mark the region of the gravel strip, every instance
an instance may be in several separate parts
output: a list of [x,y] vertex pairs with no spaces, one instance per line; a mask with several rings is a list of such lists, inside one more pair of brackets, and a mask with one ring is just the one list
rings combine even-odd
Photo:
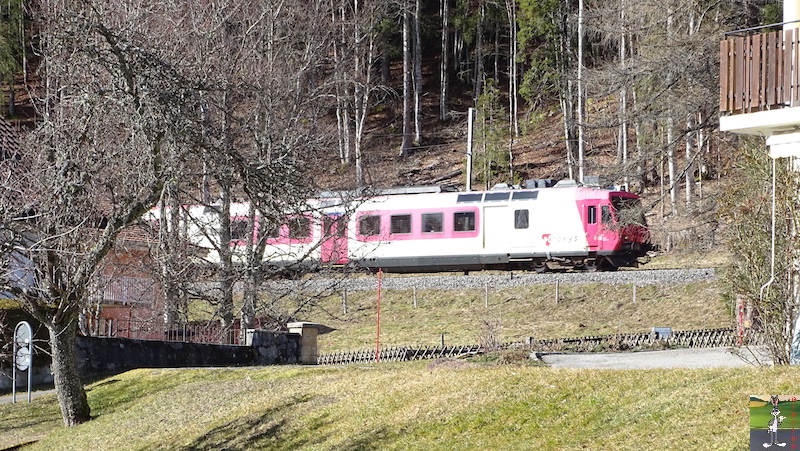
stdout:
[[556,368],[613,369],[691,368],[746,367],[750,366],[771,365],[772,361],[766,346],[752,346],[754,347],[732,348],[723,347],[715,348],[668,350],[662,351],[648,351],[621,353],[585,353],[563,354],[544,354],[539,357],[549,366]]
[[[383,278],[382,285],[384,289],[400,290],[407,289],[462,289],[490,287],[508,287],[541,284],[553,284],[557,282],[565,284],[635,284],[639,286],[652,285],[677,285],[716,279],[716,271],[711,267],[701,269],[672,269],[602,272],[572,272],[536,274],[532,273],[485,274],[476,272],[466,275],[458,273],[447,275],[387,276]],[[329,279],[319,279],[300,281],[290,281],[272,282],[276,288],[280,286],[288,290],[301,284],[306,289],[316,288],[322,289],[339,286],[351,291],[375,290],[377,285],[377,276],[371,277],[354,277],[341,280]]]

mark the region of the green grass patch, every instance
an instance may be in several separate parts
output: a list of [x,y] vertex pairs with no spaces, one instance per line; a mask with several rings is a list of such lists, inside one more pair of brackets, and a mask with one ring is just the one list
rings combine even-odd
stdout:
[[753,393],[789,393],[796,385],[800,370],[795,367],[650,370],[571,370],[514,365],[486,366],[474,365],[452,366],[421,362],[341,367],[284,367],[203,370],[135,370],[89,385],[88,396],[95,420],[71,429],[62,428],[54,395],[36,399],[30,404],[0,405],[0,449],[32,440],[40,440],[25,450],[180,450],[201,449],[330,450],[575,449],[745,449],[749,440],[749,396]]

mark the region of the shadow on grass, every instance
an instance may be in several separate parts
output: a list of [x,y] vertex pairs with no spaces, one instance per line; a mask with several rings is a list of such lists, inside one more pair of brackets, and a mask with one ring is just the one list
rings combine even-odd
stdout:
[[37,440],[50,431],[63,426],[63,422],[58,404],[54,396],[41,399],[35,399],[30,403],[4,404],[0,405],[0,449],[17,446]]
[[[187,445],[177,448],[181,450],[248,450],[252,449],[267,450],[294,450],[324,445],[331,437],[330,433],[323,430],[335,427],[336,420],[328,415],[313,411],[312,395],[297,396],[278,406],[256,413],[238,418],[222,426],[216,427]],[[384,428],[348,440],[336,449],[351,451],[380,449],[379,443],[388,436]],[[308,416],[298,417],[298,406],[308,403]]]
[[[314,398],[310,395],[303,395],[294,397],[282,404],[260,412],[245,416],[239,417],[225,425],[214,428],[188,445],[178,448],[182,450],[205,450],[286,449],[296,449],[311,442],[313,435],[313,431],[299,430],[300,422],[292,421],[290,411],[297,406],[309,402]],[[317,423],[319,428],[328,423]]]

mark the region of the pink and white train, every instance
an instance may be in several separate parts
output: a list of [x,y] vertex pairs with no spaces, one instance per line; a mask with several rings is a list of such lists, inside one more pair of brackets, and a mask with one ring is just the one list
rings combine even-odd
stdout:
[[[472,271],[485,269],[546,271],[557,268],[572,268],[581,270],[614,269],[625,266],[637,266],[655,248],[638,207],[639,197],[629,192],[587,188],[574,186],[533,189],[507,189],[467,192],[416,192],[406,189],[345,203],[333,197],[312,201],[308,213],[287,216],[285,223],[267,232],[263,264],[280,267],[299,263],[317,265],[345,265],[392,272]],[[247,240],[247,204],[233,204],[231,214],[233,235],[230,245],[235,257],[243,262]],[[219,223],[212,218],[199,221],[193,219],[195,244],[208,250],[205,259],[211,263],[219,258],[209,230]],[[190,214],[198,218],[208,214],[209,208],[196,207],[206,213]]]

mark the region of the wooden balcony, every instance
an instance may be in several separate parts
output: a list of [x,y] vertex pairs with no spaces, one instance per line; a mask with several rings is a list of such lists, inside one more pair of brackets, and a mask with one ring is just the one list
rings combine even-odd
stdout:
[[800,29],[784,30],[751,35],[730,37],[720,42],[720,112],[732,114],[750,113],[788,107],[800,106]]

